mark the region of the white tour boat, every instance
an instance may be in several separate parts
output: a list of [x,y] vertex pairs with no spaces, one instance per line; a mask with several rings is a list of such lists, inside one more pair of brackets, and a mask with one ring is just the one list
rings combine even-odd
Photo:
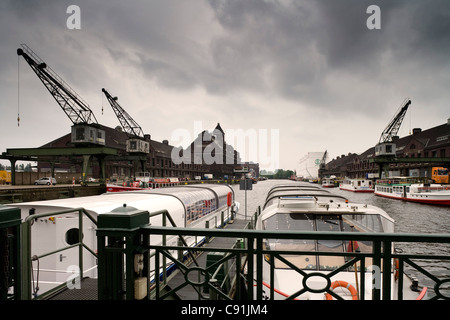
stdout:
[[334,188],[336,186],[335,181],[335,177],[329,177],[331,178],[326,178],[322,179],[322,187],[327,188]]
[[147,190],[160,188],[171,187],[176,186],[181,184],[178,178],[159,178],[141,179],[138,177],[136,177],[136,181],[132,182],[132,181],[123,182],[122,184],[112,183],[108,183],[106,186],[106,191],[109,192],[134,191],[137,190]]
[[345,178],[343,182],[339,186],[341,190],[343,190],[355,192],[374,192],[374,190],[373,181],[369,179],[355,179]]
[[[41,256],[53,251],[72,246],[78,242],[79,226],[79,218],[77,213],[68,213],[56,216],[57,212],[69,209],[84,208],[95,220],[99,215],[114,213],[114,209],[121,208],[125,205],[129,208],[134,208],[152,213],[163,210],[167,210],[177,227],[194,228],[205,228],[207,220],[210,228],[215,228],[221,224],[222,211],[228,214],[224,217],[229,217],[239,208],[239,203],[235,202],[234,191],[229,185],[213,185],[204,184],[200,185],[159,188],[161,189],[107,193],[95,196],[82,197],[11,204],[11,206],[20,208],[23,221],[31,214],[54,213],[56,215],[32,220],[31,255]],[[45,256],[33,262],[33,286],[40,288],[36,295],[45,292],[66,281],[73,271],[73,267],[78,265],[78,246],[74,246],[56,255]],[[97,247],[96,226],[88,217],[83,216],[83,243],[95,253]],[[83,250],[83,276],[97,278],[97,257],[87,250]],[[203,244],[204,239],[192,237],[185,237],[186,243],[190,246],[197,246]],[[163,215],[158,215],[150,218],[150,223],[154,226],[163,226]],[[167,245],[177,246],[177,237],[167,237]],[[174,266],[167,264],[167,268],[170,272]],[[161,238],[156,236],[158,240],[153,240],[156,245]],[[172,226],[167,222],[168,227]]]
[[[315,292],[307,291],[297,296],[299,300],[330,300],[334,297],[325,291],[327,284],[327,279],[319,274],[333,274],[330,278],[332,291],[347,300],[357,300],[361,290],[358,286],[359,270],[356,276],[353,265],[333,275],[335,270],[349,261],[344,256],[318,255],[308,255],[307,251],[322,252],[352,252],[373,253],[372,241],[295,240],[268,239],[264,249],[290,251],[289,255],[280,254],[288,262],[303,272],[295,270],[285,262],[270,255],[265,255],[263,262],[263,290],[269,299],[273,282],[274,299],[284,299],[296,294],[303,289],[305,277],[308,288],[313,288]],[[274,187],[269,193],[261,215],[257,223],[256,230],[276,230],[313,232],[317,231],[346,232],[394,232],[394,220],[385,212],[379,208],[371,205],[350,203],[343,197],[333,194],[326,190],[320,189],[313,189],[308,186],[300,185]],[[403,281],[403,299],[423,299],[426,292],[426,287],[419,292],[410,288],[412,281],[406,274]],[[370,300],[372,296],[371,286],[373,278],[370,259],[366,257],[365,288],[365,299]],[[392,299],[397,298],[397,281],[395,272],[392,272]],[[291,251],[304,251],[296,256]],[[271,270],[271,264],[275,264],[273,274]],[[311,277],[305,276],[311,273]]]
[[419,183],[414,183],[414,181],[407,178],[395,178],[391,179],[378,180],[375,186],[375,195],[383,197],[427,204],[443,205],[447,206],[450,205],[450,185]]
[[106,191],[109,192],[116,192],[129,191],[144,190],[148,190],[152,189],[151,185],[148,184],[150,183],[139,181],[133,181],[135,182],[126,183],[126,182],[122,183],[122,185],[114,183],[108,183],[106,186]]

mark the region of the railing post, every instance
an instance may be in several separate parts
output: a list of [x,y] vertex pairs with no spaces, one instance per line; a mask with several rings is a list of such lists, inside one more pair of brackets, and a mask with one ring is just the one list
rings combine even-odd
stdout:
[[[144,294],[148,286],[145,277],[142,276],[148,268],[148,255],[145,254],[142,263],[138,263],[138,270],[136,270],[134,262],[136,254],[143,254],[145,250],[142,250],[140,227],[149,224],[149,212],[125,206],[115,209],[111,213],[99,215],[97,232],[98,240],[98,257],[99,261],[98,270],[98,300],[117,299],[141,299],[150,293]],[[104,244],[107,238],[109,244]]]
[[83,231],[83,213],[82,209],[78,209],[79,223],[78,233],[79,249],[79,280],[80,282],[83,278]]
[[[20,268],[21,264],[20,253],[20,245],[21,233],[20,229],[21,223],[21,212],[19,208],[14,208],[0,205],[0,266],[0,300],[4,300],[13,299],[17,300],[21,299],[21,275]],[[10,287],[13,287],[14,291],[12,295],[8,293]]]
[[[209,229],[209,221],[208,219],[205,223],[205,229]],[[205,242],[208,243],[210,242],[210,237],[208,236],[205,237]]]
[[256,240],[252,237],[248,237],[247,240],[248,241],[247,246],[247,262],[248,266],[247,273],[248,271],[247,277],[248,299],[249,301],[254,300],[254,252],[255,254],[254,247],[254,240]]
[[381,291],[379,285],[380,287],[381,281],[381,268],[381,244],[380,240],[374,240],[373,243],[373,266],[376,268],[373,268],[372,273],[373,271],[373,276],[372,280],[374,283],[372,291],[372,300],[380,300],[381,296],[380,293]]
[[386,240],[384,241],[383,242],[383,273],[382,271],[383,277],[383,297],[382,295],[383,300],[391,300],[391,263],[392,257],[391,253],[392,247],[392,242],[387,240]]
[[256,241],[257,241],[256,256],[256,280],[257,288],[256,292],[257,294],[256,299],[258,300],[262,300],[263,296],[262,296],[263,268],[263,253],[262,255],[263,248],[263,244],[262,246],[263,241],[262,238],[257,238]]
[[21,243],[21,256],[22,260],[21,273],[22,274],[21,295],[23,300],[31,300],[31,289],[32,275],[33,269],[32,271],[31,248],[31,223],[23,223],[21,228],[23,237]]

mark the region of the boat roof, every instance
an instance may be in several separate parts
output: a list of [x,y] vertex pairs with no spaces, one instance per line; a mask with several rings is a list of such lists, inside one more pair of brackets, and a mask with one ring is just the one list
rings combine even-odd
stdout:
[[278,199],[289,197],[290,198],[302,198],[307,197],[319,199],[324,202],[337,201],[344,202],[348,199],[342,196],[334,194],[328,191],[323,189],[318,186],[305,183],[299,183],[295,184],[290,184],[278,185],[271,188],[268,193],[264,204],[263,209],[269,206]]
[[262,220],[266,219],[275,214],[280,213],[290,213],[345,214],[373,214],[380,215],[393,222],[395,221],[383,210],[375,206],[365,204],[349,203],[345,197],[333,194],[327,190],[319,188],[303,189],[304,185],[293,189],[282,187],[278,188],[278,186],[272,188],[267,197],[261,216]]
[[50,200],[27,202],[14,204],[14,206],[24,208],[39,208],[48,210],[77,208],[83,208],[93,213],[99,214],[108,213],[124,204],[130,205],[142,210],[155,211],[177,207],[183,208],[186,213],[187,208],[194,206],[201,201],[215,199],[217,209],[227,205],[227,196],[230,192],[234,195],[233,189],[228,185],[215,185],[203,184],[201,185],[194,185],[178,186],[155,189],[106,193],[100,195]]

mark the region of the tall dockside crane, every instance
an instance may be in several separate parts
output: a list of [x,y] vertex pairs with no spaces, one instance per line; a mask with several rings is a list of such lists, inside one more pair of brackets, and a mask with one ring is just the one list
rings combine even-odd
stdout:
[[129,138],[127,141],[127,152],[132,153],[143,153],[148,154],[150,150],[149,149],[150,144],[148,139],[146,139],[144,133],[142,129],[139,125],[120,105],[117,101],[118,99],[117,97],[113,97],[106,89],[102,88],[102,90],[116,115],[123,129],[127,134]]
[[393,141],[393,137],[397,136],[397,134],[403,121],[405,115],[411,102],[410,98],[406,98],[402,104],[399,110],[384,130],[381,135],[378,143],[375,148],[375,156],[387,156],[392,157],[396,155],[396,145]]
[[381,135],[378,143],[375,147],[375,157],[373,160],[377,162],[379,166],[379,177],[382,178],[384,172],[385,177],[389,177],[389,163],[396,159],[396,144],[393,138],[397,136],[399,130],[409,106],[411,104],[411,100],[408,98],[406,98],[399,109],[395,116],[384,130]]
[[323,172],[326,168],[326,162],[328,154],[326,149],[325,151],[321,160],[320,160],[318,172],[319,179],[325,178],[323,176]]
[[30,66],[59,105],[73,123],[72,130],[72,142],[78,144],[88,144],[105,145],[105,132],[100,127],[95,116],[87,103],[59,76],[40,58],[25,44],[21,44],[21,48],[17,49],[17,54],[23,57]]

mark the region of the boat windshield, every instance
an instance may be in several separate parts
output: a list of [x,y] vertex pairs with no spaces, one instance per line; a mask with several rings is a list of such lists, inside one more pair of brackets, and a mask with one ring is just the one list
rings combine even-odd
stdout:
[[[346,232],[383,232],[384,229],[381,215],[363,214],[344,214],[340,215],[324,214],[296,213],[278,213],[263,221],[264,229],[269,230],[307,231]],[[352,241],[350,238],[348,241],[336,240],[278,239],[269,239],[266,243],[266,248],[270,250],[313,252],[372,252],[372,241]],[[281,256],[300,269],[321,270],[333,270],[346,263],[346,258],[342,256],[323,256],[303,254],[302,255],[284,254]],[[275,268],[289,268],[285,263],[278,259],[275,259]]]

